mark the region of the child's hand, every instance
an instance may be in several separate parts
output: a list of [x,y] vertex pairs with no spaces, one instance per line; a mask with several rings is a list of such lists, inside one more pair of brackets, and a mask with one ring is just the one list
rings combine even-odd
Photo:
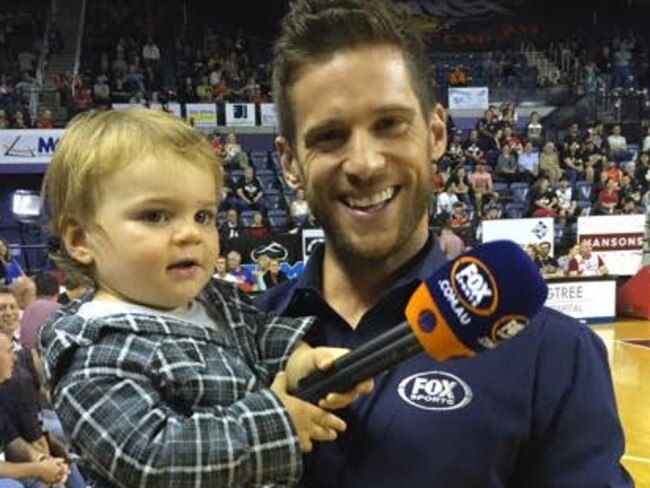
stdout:
[[271,386],[271,390],[279,397],[289,414],[297,434],[300,450],[303,452],[309,452],[313,449],[313,445],[312,441],[332,441],[336,439],[339,432],[343,432],[346,427],[345,422],[337,416],[318,407],[288,394],[287,389],[287,375],[283,372],[279,372],[276,376]]
[[[313,348],[305,344],[301,344],[294,352],[288,361],[286,369],[288,377],[289,390],[295,389],[299,380],[315,370],[325,371],[330,368],[334,360],[343,355],[349,352],[349,349],[328,347],[321,347]],[[345,408],[361,396],[360,395],[370,393],[373,389],[374,384],[371,378],[354,386],[351,390],[342,393],[336,392],[329,393],[324,399],[319,400],[318,405],[322,408],[330,410]]]

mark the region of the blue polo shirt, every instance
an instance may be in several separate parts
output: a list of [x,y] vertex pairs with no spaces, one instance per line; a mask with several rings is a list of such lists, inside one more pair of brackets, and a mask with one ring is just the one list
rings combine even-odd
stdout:
[[[316,444],[314,451],[306,457],[304,485],[310,488],[434,488],[500,488],[505,487],[546,488],[563,487],[580,488],[631,487],[634,483],[619,462],[625,446],[615,402],[606,352],[601,340],[587,327],[560,313],[544,308],[525,331],[496,349],[473,358],[439,363],[422,352],[375,378],[375,391],[339,413],[349,426],[336,442]],[[319,318],[306,339],[310,344],[354,348],[403,321],[403,310],[415,287],[445,261],[437,243],[432,237],[422,251],[403,267],[391,288],[384,293],[353,330],[322,298],[322,265],[324,248],[316,249],[299,278],[280,284],[256,299],[256,304],[262,309],[289,316],[315,315]]]

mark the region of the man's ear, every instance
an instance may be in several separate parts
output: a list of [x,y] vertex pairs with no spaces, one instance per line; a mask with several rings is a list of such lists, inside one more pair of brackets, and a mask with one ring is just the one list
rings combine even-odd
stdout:
[[289,145],[286,139],[279,135],[275,140],[275,145],[279,155],[283,172],[283,176],[288,186],[294,191],[303,188],[303,178],[293,149]]
[[74,218],[70,217],[62,224],[61,240],[68,254],[74,259],[80,263],[86,265],[92,264],[94,260],[94,254],[88,243],[88,235],[86,231],[79,221]]
[[447,146],[447,131],[446,127],[447,121],[447,112],[441,104],[436,104],[436,105],[429,115],[429,128],[431,135],[430,141],[431,145],[432,160],[437,161],[443,156]]

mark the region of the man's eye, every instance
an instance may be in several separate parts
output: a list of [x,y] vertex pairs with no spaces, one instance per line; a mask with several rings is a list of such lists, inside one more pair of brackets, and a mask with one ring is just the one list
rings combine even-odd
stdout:
[[141,216],[141,219],[148,223],[157,224],[163,224],[169,222],[170,216],[168,212],[160,210],[153,210],[144,212]]
[[387,118],[380,119],[375,126],[377,130],[386,132],[395,133],[401,133],[406,127],[406,122],[400,119],[393,117],[385,117]]
[[203,210],[196,213],[195,217],[195,221],[200,224],[207,225],[212,224],[215,220],[215,212],[206,210]]

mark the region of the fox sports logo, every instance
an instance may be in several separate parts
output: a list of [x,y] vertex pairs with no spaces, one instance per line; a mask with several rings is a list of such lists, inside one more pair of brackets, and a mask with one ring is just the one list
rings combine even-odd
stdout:
[[398,393],[404,401],[420,409],[436,411],[444,411],[460,409],[468,405],[473,397],[473,392],[467,383],[457,376],[450,373],[439,371],[431,371],[414,374],[402,380],[398,386]]

